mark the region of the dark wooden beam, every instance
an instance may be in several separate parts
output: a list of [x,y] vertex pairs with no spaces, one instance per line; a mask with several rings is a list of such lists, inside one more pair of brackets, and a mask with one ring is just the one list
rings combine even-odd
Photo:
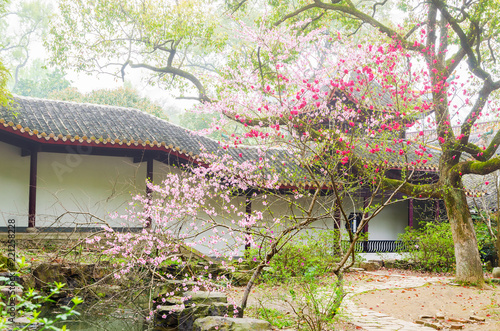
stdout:
[[[247,194],[246,197],[245,211],[248,217],[250,217],[252,210],[251,194]],[[250,249],[250,243],[247,241],[245,241],[245,252],[248,252]],[[250,234],[249,230],[247,227],[246,235],[249,236]]]
[[24,137],[12,132],[8,132],[0,129],[0,141],[27,150],[21,151],[21,155],[28,156],[30,152],[28,151],[34,146],[38,146],[38,152],[45,152],[71,154],[99,155],[106,156],[131,157],[134,161],[142,162],[146,162],[145,154],[152,155],[158,161],[166,164],[178,166],[184,164],[192,163],[193,161],[189,156],[181,155],[176,151],[158,147],[128,146],[124,145],[120,146],[107,144],[106,146],[102,144],[97,146],[92,144],[84,143],[79,144],[75,143],[63,143],[61,140],[57,142],[49,141],[50,142],[37,141],[33,138]]
[[30,228],[35,228],[36,222],[36,203],[37,181],[37,160],[38,152],[34,147],[31,151],[30,162],[30,173],[29,194],[29,198],[28,215],[29,213],[28,226]]
[[[153,182],[153,166],[154,160],[152,157],[148,157],[147,160],[147,164],[146,177],[148,182],[151,183]],[[146,194],[148,195],[152,194],[152,190],[148,187],[146,187]]]
[[[147,164],[146,165],[146,178],[148,183],[152,183],[153,181],[153,165],[154,159],[152,155],[149,155],[146,159]],[[151,206],[152,200],[152,189],[148,187],[148,184],[146,184],[146,195],[148,198],[148,202]],[[146,224],[146,228],[150,228],[152,225],[152,218],[148,216]]]
[[408,225],[409,227],[413,227],[414,215],[414,201],[413,199],[409,199],[408,202]]
[[137,156],[133,156],[133,163],[141,163],[147,160],[144,157],[144,155],[135,155]]

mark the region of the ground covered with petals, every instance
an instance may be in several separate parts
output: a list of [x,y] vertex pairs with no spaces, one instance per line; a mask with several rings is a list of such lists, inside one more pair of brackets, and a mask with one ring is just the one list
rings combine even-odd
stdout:
[[[464,323],[464,330],[500,330],[500,285],[490,284],[488,289],[481,289],[471,286],[462,286],[453,282],[453,276],[449,274],[424,273],[402,270],[383,269],[375,272],[350,272],[345,275],[345,286],[346,292],[362,292],[355,295],[352,299],[358,307],[382,313],[398,319],[413,322],[423,315],[435,315],[441,312],[445,317],[445,322],[451,323],[449,319],[468,319],[473,315],[486,318],[484,323]],[[265,308],[273,312],[273,316],[268,316],[277,329],[295,330],[294,315],[289,303],[289,296],[290,286],[261,284],[254,289],[249,301],[249,305],[245,314],[255,317],[263,318],[261,309]],[[362,329],[341,310],[333,326],[337,330],[358,330]],[[237,287],[232,289],[231,296],[238,300],[244,288]],[[330,279],[325,275],[324,281]]]

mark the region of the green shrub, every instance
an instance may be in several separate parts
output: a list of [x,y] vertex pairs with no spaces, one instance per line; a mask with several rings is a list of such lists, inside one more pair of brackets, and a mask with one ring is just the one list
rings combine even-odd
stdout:
[[450,272],[454,270],[455,266],[454,244],[449,223],[444,222],[442,223],[428,223],[421,229],[406,228],[405,232],[397,237],[403,242],[405,259],[418,269],[422,269],[428,271],[439,271]]
[[[475,230],[482,261],[483,263],[490,262],[492,266],[498,266],[498,257],[497,250],[495,244],[495,239],[490,233],[486,224],[482,222],[475,222]],[[495,231],[495,226],[493,226],[491,230]]]
[[[66,325],[58,328],[57,324],[66,321],[69,317],[80,314],[75,310],[83,301],[80,297],[74,297],[71,301],[71,307],[67,306],[61,306],[57,309],[62,310],[54,316],[48,318],[42,317],[41,310],[44,304],[52,304],[57,303],[52,299],[58,295],[65,284],[56,282],[51,286],[50,293],[46,294],[40,294],[32,288],[24,289],[20,284],[16,282],[16,278],[20,277],[21,273],[30,267],[26,262],[24,257],[16,261],[19,270],[12,273],[8,277],[0,276],[0,283],[7,283],[7,288],[18,287],[24,291],[21,296],[15,292],[9,294],[0,294],[0,331],[9,328],[15,331],[18,330],[49,330],[62,331],[67,330]],[[27,317],[30,322],[19,326],[13,324],[14,318],[23,316]]]
[[[293,241],[288,241],[279,252],[271,260],[262,277],[264,281],[269,283],[286,281],[293,277],[302,277],[311,267],[318,268],[325,272],[339,259],[333,255],[333,246],[335,238],[338,232],[327,230],[309,230],[295,237]],[[262,249],[252,249],[248,255],[250,262],[256,261],[259,254],[265,254],[265,247]]]
[[286,313],[273,308],[268,308],[262,307],[257,309],[256,314],[256,318],[264,319],[269,322],[273,326],[279,329],[281,329],[293,326],[295,323],[293,319],[289,317]]
[[[314,331],[333,330],[333,324],[338,313],[344,297],[342,278],[335,278],[335,276],[324,276],[318,267],[312,267],[307,270],[302,279],[296,280],[295,285],[289,290],[291,299],[286,301],[296,316],[298,321],[298,326],[302,325],[307,326],[303,329]],[[299,327],[299,330],[303,328]]]

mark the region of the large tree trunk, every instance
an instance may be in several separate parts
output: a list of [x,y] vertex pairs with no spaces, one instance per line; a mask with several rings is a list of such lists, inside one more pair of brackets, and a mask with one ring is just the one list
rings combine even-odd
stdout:
[[450,223],[454,243],[456,263],[456,280],[465,282],[474,283],[480,285],[484,285],[484,279],[482,266],[475,231],[464,191],[462,190],[450,187],[443,195],[444,200]]

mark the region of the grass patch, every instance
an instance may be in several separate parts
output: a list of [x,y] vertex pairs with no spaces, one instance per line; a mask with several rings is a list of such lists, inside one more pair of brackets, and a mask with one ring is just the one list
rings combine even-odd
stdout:
[[296,324],[293,318],[288,314],[277,309],[260,307],[256,309],[254,313],[256,318],[265,320],[269,322],[274,327],[280,329],[290,327]]

